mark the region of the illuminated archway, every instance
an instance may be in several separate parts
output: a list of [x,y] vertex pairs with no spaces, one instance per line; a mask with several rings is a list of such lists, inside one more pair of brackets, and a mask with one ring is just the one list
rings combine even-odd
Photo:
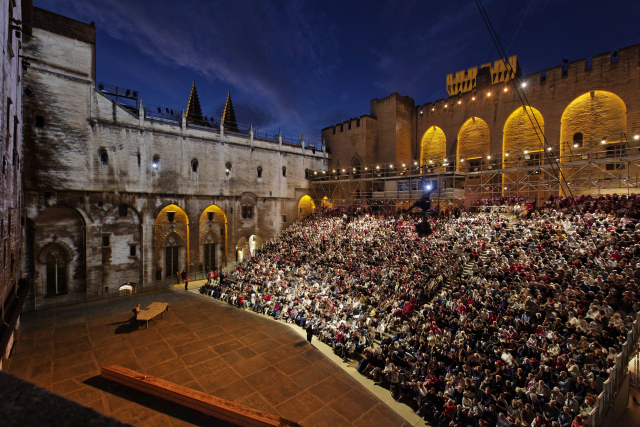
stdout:
[[326,208],[330,208],[334,205],[330,201],[327,196],[324,196],[321,202],[321,206]]
[[436,126],[431,126],[423,135],[420,147],[420,166],[432,164],[429,162],[441,162],[446,156],[446,138],[442,129]]
[[457,152],[457,160],[462,167],[463,163],[459,161],[463,158],[465,163],[472,159],[478,159],[480,161],[490,154],[490,132],[487,123],[479,117],[472,117],[464,122],[460,128],[458,133]]
[[222,209],[216,205],[209,205],[201,214],[199,220],[200,252],[201,252],[200,261],[204,270],[211,269],[220,266],[220,260],[226,266],[228,261],[227,256],[227,219],[226,215]]
[[567,142],[571,144],[576,134],[581,133],[581,137],[585,144],[598,143],[605,137],[607,143],[621,142],[621,134],[626,133],[626,106],[623,100],[615,94],[605,91],[593,91],[584,94],[573,100],[563,112],[561,120],[561,140],[563,149],[566,149]]
[[313,201],[310,196],[306,195],[299,200],[298,206],[298,220],[304,219],[306,217],[312,214],[315,210],[315,205]]
[[[524,153],[525,149],[529,154],[538,153],[541,161],[543,147],[541,143],[544,132],[544,120],[542,115],[537,109],[523,106],[514,111],[506,120],[503,130],[503,164],[513,159],[520,153]],[[510,160],[509,155],[513,156]]]
[[154,234],[154,254],[156,269],[156,279],[161,280],[174,276],[179,271],[189,271],[189,222],[188,217],[183,209],[176,205],[172,204],[162,209],[156,218]]

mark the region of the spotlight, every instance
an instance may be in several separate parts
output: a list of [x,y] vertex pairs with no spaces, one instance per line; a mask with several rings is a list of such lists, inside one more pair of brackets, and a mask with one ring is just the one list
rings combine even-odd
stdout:
[[524,154],[528,154],[528,150],[524,150]]
[[414,165],[417,165],[417,161],[414,161]]
[[435,111],[435,108],[432,108],[432,111]]
[[547,147],[547,150],[550,151],[552,150],[552,147]]
[[363,168],[366,170],[368,170],[368,167]]
[[447,108],[448,106],[448,104],[446,104],[445,103],[444,108]]
[[527,86],[526,80],[525,82],[524,80],[521,84],[522,89],[523,88]]
[[337,170],[333,170],[332,173],[335,173],[336,171]]
[[353,168],[353,171],[356,171],[356,168]]
[[460,162],[464,162],[464,158],[462,158],[461,157]]
[[487,95],[489,98],[491,96],[491,92],[488,92]]
[[423,113],[423,109],[420,110],[420,115],[424,114]]
[[505,86],[503,90],[505,91],[503,92],[506,92],[508,91],[508,88],[506,87]]
[[606,142],[606,138],[604,138],[601,140],[601,144],[605,144]]
[[458,104],[461,104],[461,101],[459,99]]
[[433,160],[430,160],[429,163],[433,163]]
[[376,169],[380,169],[380,166],[376,166]]
[[322,173],[325,174],[326,174],[326,171],[323,170]]
[[472,101],[475,101],[475,96],[473,96],[472,99]]
[[508,151],[505,153],[505,157],[508,157],[509,156],[509,152]]
[[314,175],[317,175],[317,171],[314,171]]
[[345,169],[343,169],[342,172],[345,172]]
[[487,155],[487,159],[491,159],[491,156],[489,155]]
[[406,167],[404,162],[402,165],[404,167]]
[[504,190],[507,190],[509,188],[505,187],[504,186]]
[[431,190],[431,185],[429,184],[426,185],[426,189],[427,191]]
[[156,163],[152,163],[152,167],[153,169],[157,169],[158,168],[158,164]]
[[578,142],[577,144],[576,142],[574,145],[574,148],[578,148],[579,146]]
[[640,139],[640,135],[638,134],[637,133],[634,137],[635,141],[636,140]]
[[393,168],[393,165],[390,164],[389,167],[392,168]]

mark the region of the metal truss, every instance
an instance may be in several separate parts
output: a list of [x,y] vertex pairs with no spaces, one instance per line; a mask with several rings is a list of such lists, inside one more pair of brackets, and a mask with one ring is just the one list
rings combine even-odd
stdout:
[[[386,165],[374,165],[315,172],[311,179],[310,194],[318,206],[390,206],[397,207],[408,206],[431,190],[431,200],[458,200],[462,198],[467,207],[474,205],[477,199],[515,196],[530,200],[542,201],[551,195],[612,194],[626,194],[637,192],[640,187],[640,135],[635,135],[628,139],[624,134],[613,142],[607,140],[568,142],[548,147],[544,157],[541,151],[521,149],[487,155],[479,160],[452,159],[451,157],[440,159],[422,159],[419,166],[417,161],[410,164],[399,163]],[[545,156],[553,156],[555,160],[552,164],[546,160]]]

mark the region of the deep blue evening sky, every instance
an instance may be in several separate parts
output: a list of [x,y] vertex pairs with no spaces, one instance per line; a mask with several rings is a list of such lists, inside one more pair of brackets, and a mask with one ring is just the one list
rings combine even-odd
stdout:
[[[36,6],[86,22],[96,21],[97,31],[97,81],[139,90],[145,103],[179,109],[187,104],[191,83],[195,79],[205,115],[220,115],[228,89],[232,96],[238,121],[294,133],[304,132],[307,139],[317,139],[322,128],[369,112],[369,99],[384,97],[394,92],[410,96],[419,104],[446,97],[445,75],[499,58],[473,0],[330,1],[242,0],[223,1],[151,0],[35,0]],[[517,54],[524,74],[560,65],[562,59],[575,60],[640,42],[640,0],[484,0],[485,7],[509,55]]]

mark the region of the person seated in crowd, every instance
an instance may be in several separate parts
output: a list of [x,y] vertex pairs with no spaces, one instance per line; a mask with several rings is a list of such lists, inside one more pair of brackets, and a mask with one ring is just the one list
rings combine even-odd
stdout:
[[391,390],[394,398],[403,399],[425,418],[456,424],[463,418],[467,425],[496,425],[510,423],[531,426],[576,424],[579,414],[593,407],[601,382],[606,380],[640,307],[640,228],[636,231],[640,196],[607,196],[551,197],[536,209],[534,201],[501,199],[485,203],[497,206],[517,204],[526,215],[509,219],[507,211],[487,211],[479,214],[435,215],[429,220],[434,234],[420,240],[413,225],[422,217],[404,212],[375,214],[369,209],[327,208],[295,224],[284,233],[261,248],[251,260],[235,267],[223,285],[214,280],[208,292],[214,297],[305,328],[310,322],[319,339],[331,345],[344,361],[359,356],[358,371]]

